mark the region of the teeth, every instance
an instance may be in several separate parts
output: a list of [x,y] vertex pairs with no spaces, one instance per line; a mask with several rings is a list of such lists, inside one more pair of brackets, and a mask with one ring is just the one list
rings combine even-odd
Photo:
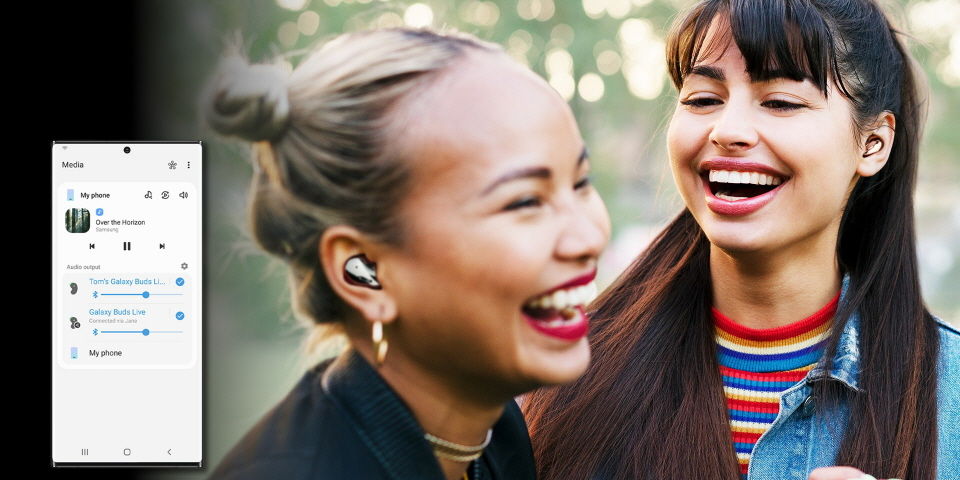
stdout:
[[745,172],[717,170],[710,170],[708,176],[709,182],[724,183],[749,184],[760,185],[778,185],[782,183],[781,179],[777,177],[758,172]]
[[569,297],[566,290],[559,290],[553,293],[553,306],[558,309],[566,307],[568,303]]
[[539,303],[539,308],[550,309],[548,308],[553,308],[553,295],[547,295],[538,298],[537,302]]
[[586,305],[596,297],[598,289],[595,281],[585,285],[556,291],[552,293],[538,297],[528,302],[526,306],[531,308],[550,309],[554,309],[561,310],[578,306]]
[[582,286],[568,290],[567,293],[568,300],[567,305],[577,305],[582,303]]
[[742,197],[726,195],[726,194],[719,193],[714,196],[729,201],[733,201],[742,200],[748,197]]

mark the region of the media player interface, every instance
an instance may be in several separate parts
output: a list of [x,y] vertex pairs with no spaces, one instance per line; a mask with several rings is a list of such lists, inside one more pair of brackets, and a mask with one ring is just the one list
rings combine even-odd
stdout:
[[200,465],[202,452],[201,389],[202,275],[201,240],[202,158],[200,142],[133,143],[53,142],[52,191],[52,321],[52,463],[56,466],[99,464],[136,466],[154,464]]

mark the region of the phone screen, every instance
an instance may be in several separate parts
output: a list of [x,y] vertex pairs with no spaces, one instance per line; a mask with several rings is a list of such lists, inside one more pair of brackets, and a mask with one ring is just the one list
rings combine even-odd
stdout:
[[139,466],[162,465],[201,466],[202,452],[202,147],[200,142],[53,142],[52,151],[52,460],[53,466]]

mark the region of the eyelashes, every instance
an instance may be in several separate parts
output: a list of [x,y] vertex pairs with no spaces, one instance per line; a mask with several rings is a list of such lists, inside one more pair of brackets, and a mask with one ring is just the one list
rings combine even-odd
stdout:
[[[536,207],[542,205],[542,201],[539,195],[527,195],[505,206],[503,210],[510,211]],[[589,187],[592,183],[589,176],[585,176],[574,185],[574,190],[581,190]]]
[[697,108],[701,108],[711,106],[718,105],[722,103],[719,99],[708,97],[701,97],[685,100],[680,101],[681,104],[685,106]]
[[798,103],[783,101],[785,100],[769,100],[761,103],[761,105],[775,110],[782,111],[788,111],[801,109],[807,107],[807,105]]
[[577,190],[584,188],[592,184],[592,179],[588,176],[586,176],[583,178],[575,184],[574,188]]
[[539,206],[541,203],[539,197],[533,196],[525,197],[519,200],[513,202],[507,205],[504,209],[506,211],[510,211]]
[[[782,112],[793,111],[801,109],[808,108],[808,105],[801,103],[790,102],[783,100],[768,100],[761,103],[761,106],[776,111]],[[718,98],[708,97],[699,97],[680,101],[679,103],[694,110],[723,104],[724,102]]]

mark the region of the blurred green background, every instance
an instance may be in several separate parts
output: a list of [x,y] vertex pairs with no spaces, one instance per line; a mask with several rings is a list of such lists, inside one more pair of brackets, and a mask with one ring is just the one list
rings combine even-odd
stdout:
[[[305,331],[292,316],[285,268],[257,250],[247,232],[245,209],[251,170],[249,147],[241,142],[225,141],[201,129],[196,107],[201,88],[212,72],[227,36],[240,32],[252,60],[260,62],[287,51],[292,68],[304,57],[298,54],[342,32],[401,25],[451,27],[503,45],[509,54],[548,80],[573,108],[594,163],[594,182],[609,209],[614,226],[612,243],[600,262],[600,284],[607,285],[681,207],[666,161],[664,132],[677,98],[665,71],[663,37],[676,12],[693,2],[686,0],[550,0],[466,1],[433,0],[405,2],[371,0],[157,0],[146,3],[141,20],[147,45],[143,57],[145,129],[161,139],[203,139],[206,158],[206,360],[205,462],[210,470],[249,427],[285,395],[307,366],[317,360],[300,354]],[[960,177],[960,59],[960,0],[883,1],[889,14],[914,37],[913,51],[926,73],[930,89],[930,111],[922,152],[917,196],[919,249],[924,293],[932,312],[956,324],[960,313]],[[206,473],[150,473],[149,478],[202,478]]]

